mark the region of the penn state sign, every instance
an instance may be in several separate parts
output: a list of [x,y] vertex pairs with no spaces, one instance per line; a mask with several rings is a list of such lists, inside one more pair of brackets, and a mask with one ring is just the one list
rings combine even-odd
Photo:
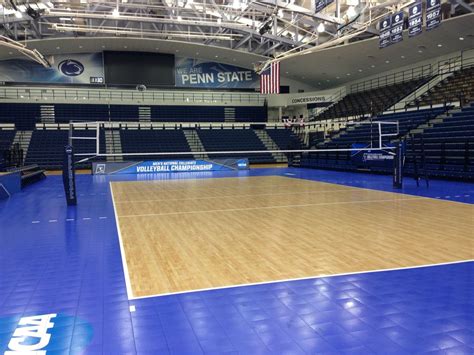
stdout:
[[225,64],[189,58],[181,58],[177,57],[175,63],[175,82],[177,87],[198,88],[227,88],[254,89],[259,86],[259,76],[252,70]]
[[64,75],[69,76],[76,76],[81,75],[84,71],[84,65],[78,61],[76,60],[71,59],[67,59],[59,63],[58,68]]
[[50,61],[51,67],[46,68],[36,62],[27,59],[19,58],[4,60],[0,61],[0,81],[4,82],[21,83],[42,83],[81,84],[104,84],[104,73],[102,53],[90,53],[92,54],[81,53],[77,54],[60,54],[51,56]]
[[88,322],[63,314],[49,313],[36,315],[24,316],[19,319],[15,317],[4,318],[0,318],[0,329],[5,330],[11,329],[11,331],[4,331],[0,332],[0,349],[5,349],[4,355],[21,355],[26,354],[47,355],[48,353],[58,352],[65,340],[70,338],[70,334],[68,325],[75,324],[75,332],[79,333],[82,335],[75,344],[75,347],[78,352],[85,349],[90,343],[93,337],[93,328]]

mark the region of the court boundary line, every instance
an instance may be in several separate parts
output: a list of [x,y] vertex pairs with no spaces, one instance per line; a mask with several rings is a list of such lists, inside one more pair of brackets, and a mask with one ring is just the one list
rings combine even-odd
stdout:
[[422,200],[426,198],[422,197],[414,197],[413,198],[387,199],[358,201],[329,202],[325,203],[307,204],[301,204],[274,206],[253,207],[243,208],[238,208],[217,210],[197,211],[174,212],[160,213],[143,214],[131,215],[124,215],[118,217],[120,218],[147,217],[164,216],[175,215],[194,214],[207,213],[230,212],[248,211],[257,210],[274,209],[298,207],[325,206],[336,205],[369,203],[386,202],[408,201],[417,200]]
[[191,290],[166,293],[149,295],[145,296],[140,296],[129,298],[129,301],[131,301],[159,297],[186,294],[200,292],[242,287],[263,285],[276,283],[280,283],[305,280],[327,278],[331,278],[341,276],[345,276],[363,274],[408,270],[422,268],[436,267],[440,266],[474,262],[474,259],[467,259],[463,260],[459,260],[455,261],[420,265],[403,267],[382,269],[368,270],[359,271],[343,273],[331,274],[325,275],[327,274],[320,275],[297,278],[273,280],[274,281],[266,281],[253,283],[249,283],[225,286],[222,286],[207,288]]
[[122,264],[123,269],[128,300],[134,299],[133,293],[133,289],[131,283],[130,276],[126,259],[125,248],[124,250],[123,240],[121,232],[120,224],[115,204],[113,188],[112,184],[113,182],[109,180],[109,184],[114,212],[115,222],[118,235]]
[[[436,267],[446,265],[450,265],[474,262],[474,259],[467,259],[447,262],[392,268],[383,269],[367,270],[333,274],[326,274],[297,278],[283,279],[268,281],[232,285],[173,292],[148,295],[144,296],[134,296],[129,273],[120,227],[119,218],[116,209],[112,184],[113,181],[109,181],[115,217],[116,226],[119,238],[119,242],[123,267],[128,299],[130,301],[153,298],[209,291],[232,288],[236,288],[269,284],[297,281],[314,279],[329,278],[343,276],[384,272],[407,270],[422,268]],[[457,201],[435,199],[430,197],[407,194],[403,192],[388,191],[354,186],[323,181],[313,180],[297,177],[288,177],[280,175],[267,175],[270,176],[276,176],[291,179],[300,179],[306,181],[310,181],[319,182],[330,185],[334,184],[351,188],[388,193],[393,193],[415,197],[406,199],[375,201],[378,202],[395,201],[418,200],[426,199],[431,200],[453,202]],[[352,201],[348,203],[374,202],[372,201]],[[203,213],[201,212],[183,212],[186,213]],[[126,181],[129,182],[138,182],[136,181]],[[466,203],[458,202],[464,205]],[[139,217],[137,216],[128,216],[131,217]],[[349,202],[341,202],[345,204]],[[340,202],[335,204],[342,204]]]
[[[374,189],[366,187],[362,187],[349,185],[337,182],[329,182],[325,181],[313,180],[303,177],[295,176],[281,176],[286,177],[290,179],[298,179],[307,181],[311,181],[337,185],[350,187],[360,189],[371,191],[376,191],[388,193],[392,193],[400,195],[414,196],[421,197],[432,200],[447,202],[450,202],[458,204],[467,205],[473,205],[474,203],[458,201],[442,198],[437,198],[430,196],[426,196],[418,195],[406,192],[401,189],[393,189],[393,191],[384,190],[380,189]],[[311,169],[309,168],[298,168],[301,169]],[[318,170],[317,168],[313,170]],[[437,181],[442,181],[441,179]]]

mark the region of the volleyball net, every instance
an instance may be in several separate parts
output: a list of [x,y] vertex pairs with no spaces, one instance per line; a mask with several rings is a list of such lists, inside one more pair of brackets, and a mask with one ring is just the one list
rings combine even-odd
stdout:
[[69,143],[74,149],[77,164],[93,161],[126,161],[166,159],[188,159],[249,158],[251,163],[285,162],[296,156],[309,155],[318,155],[330,153],[346,153],[350,156],[356,156],[365,152],[379,151],[385,154],[394,155],[396,147],[392,143],[400,134],[398,122],[386,121],[365,121],[349,123],[343,128],[335,132],[322,125],[314,125],[294,130],[281,124],[258,124],[258,129],[251,125],[236,127],[229,125],[202,125],[194,128],[156,124],[122,124],[107,122],[69,122]]

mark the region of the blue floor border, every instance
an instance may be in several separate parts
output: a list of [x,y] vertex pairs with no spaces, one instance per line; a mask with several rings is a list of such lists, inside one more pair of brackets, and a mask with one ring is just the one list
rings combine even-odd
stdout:
[[237,172],[184,173],[113,177],[77,175],[79,206],[66,208],[61,176],[51,176],[27,188],[0,204],[0,354],[18,344],[27,346],[37,344],[39,338],[27,338],[23,343],[12,341],[21,319],[28,324],[28,317],[49,315],[52,327],[45,329],[50,336],[48,344],[41,349],[50,354],[268,354],[272,353],[305,354],[411,354],[418,353],[447,354],[474,354],[474,261],[410,269],[362,273],[277,282],[133,300],[128,300],[109,185],[110,181],[141,181],[158,179],[277,175],[447,200],[470,204],[474,204],[474,184],[432,180],[430,188],[416,186],[414,180],[407,178],[403,190],[393,190],[390,176],[291,168],[271,168]]

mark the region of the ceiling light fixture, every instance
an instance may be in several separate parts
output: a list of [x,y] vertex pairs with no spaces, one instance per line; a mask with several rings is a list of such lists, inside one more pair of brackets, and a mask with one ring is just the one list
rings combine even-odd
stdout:
[[323,22],[321,22],[317,27],[317,32],[319,33],[323,33],[325,30],[325,26]]
[[115,17],[119,17],[120,15],[118,8],[115,8],[112,12],[112,16]]
[[347,13],[346,13],[349,18],[351,18],[357,15],[356,11],[354,6],[350,6],[347,11]]

